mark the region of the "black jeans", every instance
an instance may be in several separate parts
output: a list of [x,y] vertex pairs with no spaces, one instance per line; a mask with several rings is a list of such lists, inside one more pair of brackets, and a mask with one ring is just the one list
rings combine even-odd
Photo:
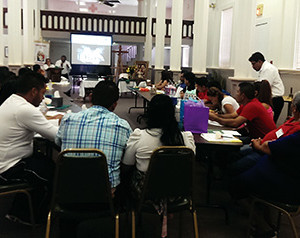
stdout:
[[281,112],[284,105],[284,101],[282,97],[282,96],[278,97],[273,97],[272,99],[273,107],[274,115],[273,119],[275,123],[276,123],[279,117]]

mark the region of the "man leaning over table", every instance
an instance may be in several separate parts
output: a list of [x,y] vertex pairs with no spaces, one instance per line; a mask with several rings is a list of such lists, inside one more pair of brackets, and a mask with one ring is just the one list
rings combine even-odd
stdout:
[[117,105],[117,102],[119,98],[119,90],[115,83],[111,81],[100,81],[94,89],[91,97],[93,106],[85,110],[78,113],[73,113],[65,115],[61,122],[59,130],[56,137],[55,142],[60,146],[62,150],[69,148],[94,148],[102,150],[106,156],[107,160],[110,184],[111,182],[112,193],[114,193],[115,189],[120,182],[120,164],[130,133],[131,135],[132,129],[126,120],[120,118],[113,112]]
[[235,113],[219,115],[210,111],[209,115],[209,119],[216,121],[223,125],[236,128],[246,123],[250,138],[263,138],[267,133],[276,128],[274,121],[270,119],[267,111],[264,107],[255,97],[255,92],[253,84],[244,82],[239,84],[239,89],[237,90],[236,99],[241,106]]
[[[33,141],[34,133],[38,133],[47,139],[54,141],[58,128],[51,124],[37,108],[42,100],[46,91],[46,79],[40,74],[31,71],[24,74],[17,82],[17,93],[10,96],[0,107],[0,183],[5,184],[11,180],[22,179],[37,187],[32,193],[33,204],[35,209],[36,221],[41,223],[41,220],[46,218],[48,210],[49,194],[51,190],[51,185],[54,169],[54,162],[49,158],[41,158],[33,154]],[[6,217],[11,220],[25,223],[29,221],[29,215],[27,205],[27,201],[20,196],[16,196],[13,206],[10,212]]]
[[256,81],[258,81],[267,80],[270,84],[272,92],[272,102],[273,106],[274,116],[273,118],[275,123],[276,123],[280,115],[282,109],[284,105],[284,101],[282,96],[284,95],[284,91],[285,89],[277,68],[273,65],[265,60],[263,54],[259,52],[254,52],[248,60],[250,61],[254,70],[258,72],[258,77]]

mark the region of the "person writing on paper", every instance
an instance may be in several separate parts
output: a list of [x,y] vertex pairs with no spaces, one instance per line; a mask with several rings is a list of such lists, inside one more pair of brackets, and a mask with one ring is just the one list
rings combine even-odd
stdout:
[[149,104],[147,115],[147,125],[146,129],[135,129],[133,133],[131,134],[127,143],[125,154],[122,163],[131,166],[135,165],[135,170],[133,174],[132,182],[134,195],[138,198],[140,194],[145,176],[148,168],[150,158],[153,150],[160,146],[185,146],[189,147],[195,151],[194,139],[192,133],[188,131],[184,132],[181,132],[175,117],[175,110],[171,98],[166,95],[160,94],[153,97]]
[[237,91],[236,98],[237,102],[241,105],[237,111],[229,114],[218,115],[218,114],[209,111],[209,119],[216,121],[223,125],[236,128],[246,123],[248,131],[248,136],[251,138],[255,138],[264,137],[267,133],[276,128],[276,126],[273,120],[270,120],[270,117],[267,111],[261,103],[255,97],[255,92],[253,84],[244,82],[239,84],[239,87]]
[[220,113],[224,114],[228,114],[236,112],[240,106],[239,105],[235,99],[233,97],[226,95],[217,88],[215,87],[210,87],[207,92],[207,96],[209,100],[210,102],[211,100],[211,108],[212,108],[219,111]]
[[160,90],[164,90],[167,85],[170,84],[174,84],[174,82],[172,78],[172,72],[167,70],[163,70],[161,73],[161,80],[156,84],[155,85],[156,89]]
[[[264,144],[267,141],[273,141],[290,135],[296,132],[300,131],[300,91],[295,94],[295,95],[292,101],[291,108],[293,117],[288,120],[282,125],[266,134],[263,139],[259,138],[254,141],[256,142],[260,141],[260,144]],[[245,145],[243,150],[241,149],[240,153],[235,156],[230,157],[236,157],[237,161],[231,164],[229,167],[230,174],[239,174],[254,166],[258,161],[262,155],[260,150],[256,150],[255,144],[252,143],[252,148],[248,146],[247,148]]]
[[60,127],[55,140],[56,144],[60,146],[62,150],[70,148],[96,148],[102,150],[106,156],[107,160],[109,177],[113,194],[120,182],[120,163],[127,141],[132,130],[127,121],[119,117],[113,112],[116,108],[119,97],[119,90],[115,83],[111,81],[100,81],[93,90],[91,97],[93,106],[80,112],[67,114],[62,119]]
[[45,65],[44,63],[43,67],[45,71],[49,68],[54,68],[55,66],[55,65],[51,63],[51,59],[50,58],[46,58]]
[[[0,181],[5,182],[16,179],[27,181],[34,186],[39,185],[33,194],[34,209],[38,222],[42,222],[47,217],[50,194],[54,168],[54,163],[51,158],[42,158],[33,153],[33,138],[35,133],[38,133],[47,139],[53,141],[56,135],[58,128],[49,122],[37,108],[43,99],[46,91],[46,79],[40,74],[30,71],[21,76],[17,83],[17,93],[11,95],[0,107]],[[26,222],[30,221],[29,216],[26,212],[27,200],[17,196],[15,204],[7,217],[12,220],[16,220]],[[40,196],[37,194],[44,194],[44,196]]]

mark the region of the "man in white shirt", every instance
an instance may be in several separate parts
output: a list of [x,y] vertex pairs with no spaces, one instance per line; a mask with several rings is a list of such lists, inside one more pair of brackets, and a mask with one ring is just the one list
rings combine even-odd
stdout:
[[[28,182],[33,185],[43,185],[42,190],[39,190],[37,199],[33,198],[34,206],[36,206],[38,212],[35,214],[42,215],[40,214],[47,211],[40,207],[43,199],[45,202],[45,196],[40,195],[46,191],[45,187],[51,188],[54,169],[54,162],[49,158],[38,158],[33,153],[33,139],[35,131],[48,139],[53,141],[56,135],[58,128],[51,124],[37,108],[42,100],[46,91],[46,79],[40,74],[32,72],[27,72],[18,81],[16,94],[12,94],[0,107],[0,183],[6,183],[12,180],[20,179]],[[26,208],[26,203],[21,205],[19,200],[15,202],[8,218],[12,220],[24,221],[28,220]],[[42,217],[36,217],[37,220]],[[47,205],[45,209],[49,207]]]
[[66,78],[69,79],[69,74],[72,68],[70,63],[67,59],[65,55],[62,55],[60,60],[57,60],[55,64],[56,68],[57,67],[63,68],[62,69],[61,75]]
[[[68,79],[69,81],[69,74],[72,68],[70,63],[67,59],[65,55],[62,55],[60,60],[57,60],[55,64],[56,67],[58,67],[62,68],[61,76],[62,76]],[[67,90],[69,91],[64,92],[66,95],[70,97],[71,95],[71,89]]]
[[249,59],[252,65],[253,69],[257,71],[258,73],[258,77],[256,81],[258,81],[267,80],[270,84],[272,92],[272,100],[273,106],[274,116],[273,118],[275,123],[276,123],[279,117],[284,104],[283,96],[284,94],[285,89],[277,68],[273,65],[265,60],[264,56],[259,52],[255,52]]

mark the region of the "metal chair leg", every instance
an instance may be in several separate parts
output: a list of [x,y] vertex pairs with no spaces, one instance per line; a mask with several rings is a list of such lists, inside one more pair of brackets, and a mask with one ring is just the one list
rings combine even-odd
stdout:
[[29,208],[30,214],[30,220],[34,231],[35,227],[35,222],[33,209],[31,196],[29,192],[26,190],[21,191],[25,194],[26,194],[28,201]]
[[[253,203],[258,202],[256,203],[260,203],[275,209],[282,213],[286,214],[288,218],[293,231],[294,237],[297,238],[298,238],[298,235],[294,221],[290,213],[282,208],[271,203],[260,199],[255,199]],[[278,228],[280,224],[277,224],[278,226]],[[279,228],[277,229],[279,230]]]
[[298,235],[294,221],[291,215],[289,215],[291,214],[287,212],[286,214],[290,222],[294,235],[295,238],[298,238]]
[[119,238],[119,214],[116,214],[115,219],[115,238]]
[[197,217],[196,210],[194,210],[193,213],[193,218],[194,226],[195,238],[199,238],[199,233],[198,228]]
[[45,238],[49,238],[50,237],[50,233],[51,221],[51,211],[49,211],[47,219],[47,223],[46,230]]
[[135,238],[136,237],[136,233],[135,235],[136,232],[135,223],[135,212],[133,211],[131,212],[132,216],[132,238]]

